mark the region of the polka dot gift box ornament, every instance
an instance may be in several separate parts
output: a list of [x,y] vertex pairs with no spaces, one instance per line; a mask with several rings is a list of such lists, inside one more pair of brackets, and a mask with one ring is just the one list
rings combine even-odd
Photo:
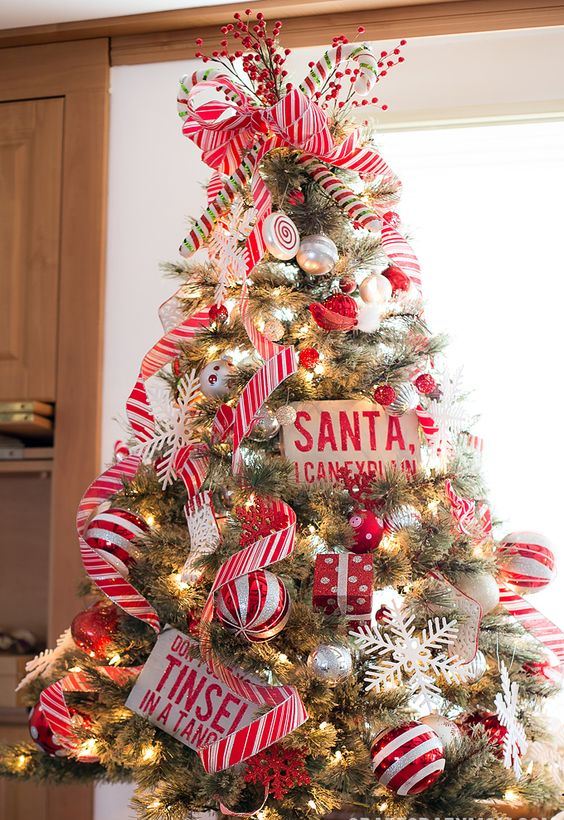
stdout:
[[550,542],[542,535],[532,532],[523,531],[510,533],[501,540],[498,549],[498,565],[502,579],[513,589],[521,593],[532,593],[545,587],[555,578],[555,558]]
[[420,722],[412,721],[395,728],[383,730],[374,740],[371,749],[372,769],[379,784],[402,796],[416,795],[426,790],[436,782],[444,770],[445,760],[443,745],[434,729]]
[[118,570],[123,577],[127,577],[129,573],[129,567],[136,563],[137,552],[134,544],[135,540],[142,537],[149,531],[149,527],[145,520],[139,515],[130,511],[117,508],[111,508],[94,516],[89,523],[85,531],[84,537],[87,544],[92,548],[100,552],[107,561]]
[[298,231],[293,221],[285,214],[285,213],[279,212],[270,214],[264,221],[263,230],[263,237],[267,248],[271,255],[282,261],[287,261],[295,257],[300,245],[300,239]]
[[223,398],[229,393],[231,386],[231,382],[236,372],[236,368],[230,360],[223,358],[209,363],[203,368],[199,376],[200,388],[205,396],[209,398]]
[[348,522],[354,532],[354,543],[347,548],[353,552],[360,554],[376,550],[383,536],[384,530],[384,525],[382,519],[369,510],[365,509],[361,509],[353,513]]
[[372,554],[330,553],[316,555],[315,562],[313,588],[313,607],[329,614],[340,613],[352,620],[369,620],[372,609],[374,563]]
[[244,637],[251,642],[266,641],[276,636],[284,627],[288,619],[290,610],[290,598],[285,586],[277,576],[266,570],[256,570],[226,583],[218,589],[215,596],[216,612],[218,619],[228,630]]

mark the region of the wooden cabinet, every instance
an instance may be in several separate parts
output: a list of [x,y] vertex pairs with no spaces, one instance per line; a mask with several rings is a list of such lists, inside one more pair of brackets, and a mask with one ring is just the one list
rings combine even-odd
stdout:
[[60,230],[61,178],[64,103],[62,99],[44,99],[1,103],[0,109],[0,276],[0,399],[37,399],[54,400],[56,387],[56,357]]

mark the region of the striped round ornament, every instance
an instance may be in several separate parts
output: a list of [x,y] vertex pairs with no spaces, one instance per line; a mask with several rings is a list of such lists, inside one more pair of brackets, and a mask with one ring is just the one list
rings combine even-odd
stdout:
[[437,734],[431,727],[416,721],[412,721],[396,728],[383,730],[374,740],[371,751],[372,766],[377,782],[402,796],[418,794],[424,791],[436,782],[444,769],[445,761],[443,745]]
[[216,592],[215,599],[217,617],[225,627],[252,642],[257,642],[271,639],[283,629],[289,617],[290,600],[286,587],[276,575],[265,570],[260,569],[234,579],[221,586]]
[[499,559],[498,564],[501,576],[507,585],[520,592],[528,593],[537,591],[547,586],[555,576],[555,558],[549,540],[536,532],[512,532],[503,538],[499,545],[498,552]]
[[94,516],[89,522],[84,534],[85,541],[92,548],[100,552],[103,557],[124,577],[128,576],[130,566],[136,562],[136,551],[134,545],[135,540],[143,536],[149,531],[149,527],[142,517],[130,511],[117,508],[111,508]]

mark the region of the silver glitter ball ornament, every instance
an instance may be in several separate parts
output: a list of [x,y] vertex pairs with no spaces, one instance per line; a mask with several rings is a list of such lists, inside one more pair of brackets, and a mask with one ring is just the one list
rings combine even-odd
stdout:
[[293,425],[297,417],[297,412],[295,408],[289,405],[278,408],[276,412],[276,418],[281,426]]
[[338,251],[334,242],[328,237],[321,234],[307,236],[303,238],[298,251],[296,255],[296,259],[300,267],[307,273],[314,275],[322,275],[331,271],[338,260]]
[[480,680],[487,671],[487,661],[484,653],[480,650],[478,650],[473,660],[460,667],[460,671],[465,675],[465,680],[471,683]]
[[275,413],[267,406],[263,406],[256,414],[249,436],[252,441],[259,442],[264,442],[276,436],[280,429],[280,423],[276,417]]
[[413,410],[418,406],[420,399],[418,391],[413,384],[406,382],[395,388],[396,393],[396,397],[393,402],[384,408],[387,414],[393,416],[401,416],[405,413]]
[[417,509],[411,505],[401,505],[394,509],[388,514],[384,515],[384,523],[385,529],[389,532],[396,532],[407,527],[413,527],[420,526],[421,518]]
[[352,657],[348,648],[342,645],[330,645],[328,644],[319,646],[310,653],[307,663],[308,667],[316,678],[325,682],[335,684],[346,679],[352,673]]

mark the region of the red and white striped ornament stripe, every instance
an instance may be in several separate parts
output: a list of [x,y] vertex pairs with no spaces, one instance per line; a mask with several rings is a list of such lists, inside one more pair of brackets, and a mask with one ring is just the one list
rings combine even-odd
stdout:
[[423,781],[438,777],[444,769],[445,761],[442,744],[436,733],[427,725],[415,722],[411,722],[395,730],[386,729],[377,736],[372,746],[372,767],[378,782],[401,796],[405,796],[418,793],[426,787]]
[[419,423],[421,429],[428,444],[432,444],[436,433],[438,432],[438,428],[435,424],[434,420],[430,413],[421,405],[418,405],[415,410]]
[[190,316],[179,325],[166,333],[151,349],[143,358],[141,366],[141,378],[145,381],[178,355],[181,345],[194,338],[199,331],[209,326],[210,322],[209,313],[209,307]]
[[236,633],[243,635],[250,641],[261,641],[276,636],[287,621],[290,609],[290,600],[287,590],[277,576],[265,570],[257,570],[263,575],[264,587],[257,585],[257,598],[255,607],[250,610],[250,603],[253,598],[252,593],[253,576],[257,573],[243,575],[222,586],[216,596],[216,610],[221,622]]
[[143,378],[140,374],[126,402],[126,412],[128,419],[130,425],[134,431],[137,439],[142,442],[150,440],[155,432],[155,421],[151,407],[148,398]]
[[498,553],[499,558],[498,565],[504,581],[510,586],[522,592],[531,592],[544,588],[553,580],[555,573],[555,558],[549,540],[540,534],[532,532],[514,532],[504,537],[499,544]]
[[500,583],[500,601],[510,614],[517,619],[526,630],[532,635],[547,649],[555,655],[558,660],[558,669],[560,674],[564,674],[564,632],[547,618],[519,594]]
[[422,293],[421,268],[417,257],[411,246],[398,230],[395,224],[396,219],[392,218],[384,219],[382,230],[382,245],[387,257],[408,276],[419,292]]

